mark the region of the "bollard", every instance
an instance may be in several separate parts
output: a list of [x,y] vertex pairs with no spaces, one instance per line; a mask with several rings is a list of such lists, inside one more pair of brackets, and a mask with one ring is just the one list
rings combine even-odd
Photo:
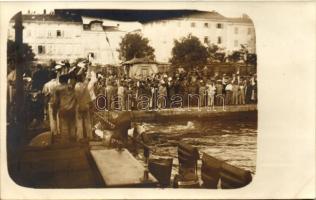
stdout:
[[174,187],[189,188],[193,188],[199,187],[199,181],[197,173],[197,161],[199,158],[199,153],[196,147],[183,143],[179,143],[178,148],[179,169],[179,173],[176,177],[174,181]]
[[220,178],[220,172],[223,161],[217,159],[209,155],[204,153],[202,159],[201,176],[203,183],[202,187],[216,189]]
[[166,187],[170,186],[170,180],[171,176],[173,159],[171,158],[161,158],[159,159],[149,159],[149,162],[148,167],[151,174],[158,180],[161,187]]

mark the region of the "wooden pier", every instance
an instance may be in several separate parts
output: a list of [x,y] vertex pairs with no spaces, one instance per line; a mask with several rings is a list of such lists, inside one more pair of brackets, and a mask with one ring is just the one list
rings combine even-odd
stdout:
[[128,150],[124,149],[120,150],[114,149],[104,149],[102,150],[91,150],[91,154],[102,176],[105,183],[106,187],[155,187],[159,184],[155,177],[152,176],[138,160],[135,159]]

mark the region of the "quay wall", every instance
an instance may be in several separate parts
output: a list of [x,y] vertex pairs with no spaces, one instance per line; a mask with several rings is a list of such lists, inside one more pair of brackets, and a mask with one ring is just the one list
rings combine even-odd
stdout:
[[233,105],[222,107],[224,106],[216,106],[214,110],[205,107],[201,108],[187,108],[177,109],[179,108],[171,109],[165,109],[157,111],[132,111],[131,116],[132,114],[132,121],[137,122],[141,122],[162,121],[185,120],[199,119],[216,117],[221,116],[236,116],[240,115],[244,113],[251,113],[256,116],[257,114],[257,104],[251,104],[249,105]]

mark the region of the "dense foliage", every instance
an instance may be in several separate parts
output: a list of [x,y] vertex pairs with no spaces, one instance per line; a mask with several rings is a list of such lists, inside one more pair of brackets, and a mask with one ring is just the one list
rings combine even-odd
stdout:
[[155,59],[154,50],[149,44],[149,40],[141,35],[137,33],[127,33],[122,39],[122,40],[119,45],[120,48],[118,49],[119,55],[119,59],[123,61],[132,60],[130,59],[137,58],[141,58],[146,57],[150,59]]
[[[15,41],[9,40],[7,42],[7,61],[9,68],[13,68],[15,65],[16,53],[17,55],[18,50],[18,46]],[[22,62],[25,63],[29,63],[35,60],[35,55],[32,49],[28,44],[24,43],[23,43],[21,51],[22,51]]]
[[185,68],[201,67],[207,64],[208,54],[207,48],[203,45],[197,37],[190,35],[181,39],[179,40],[181,41],[175,40],[174,42],[174,46],[172,50],[172,54],[171,63],[176,66],[181,66]]

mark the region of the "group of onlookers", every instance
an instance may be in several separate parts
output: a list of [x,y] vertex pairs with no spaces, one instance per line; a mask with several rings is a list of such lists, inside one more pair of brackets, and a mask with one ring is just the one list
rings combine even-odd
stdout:
[[[249,76],[242,76],[235,74],[229,76],[225,74],[208,77],[209,76],[202,76],[197,72],[190,72],[188,73],[174,73],[171,75],[161,73],[141,79],[134,79],[126,77],[118,77],[115,75],[98,74],[100,78],[98,80],[96,87],[96,91],[97,95],[105,95],[107,102],[107,109],[157,109],[181,107],[194,106],[206,107],[208,106],[233,105],[255,103],[257,102],[257,81],[255,75]],[[147,107],[141,105],[141,102],[147,102]],[[115,105],[118,101],[121,105]]]
[[[197,70],[193,70],[189,72],[158,73],[151,76],[145,77],[138,79],[119,74],[112,71],[101,70],[91,67],[89,63],[81,62],[73,66],[66,63],[57,63],[53,68],[49,69],[38,66],[34,73],[24,75],[25,86],[25,90],[30,90],[24,94],[29,95],[32,108],[38,122],[48,117],[51,130],[54,136],[62,141],[90,139],[94,137],[92,133],[93,114],[96,110],[96,99],[100,96],[104,97],[105,101],[105,106],[107,110],[120,110],[155,109],[175,108],[191,106],[210,107],[226,105],[233,105],[255,103],[257,102],[257,84],[256,75],[222,74],[216,74],[212,76],[205,75]],[[14,89],[14,70],[8,76],[9,83]],[[11,102],[13,94],[9,94]],[[38,96],[34,95],[35,92]]]

